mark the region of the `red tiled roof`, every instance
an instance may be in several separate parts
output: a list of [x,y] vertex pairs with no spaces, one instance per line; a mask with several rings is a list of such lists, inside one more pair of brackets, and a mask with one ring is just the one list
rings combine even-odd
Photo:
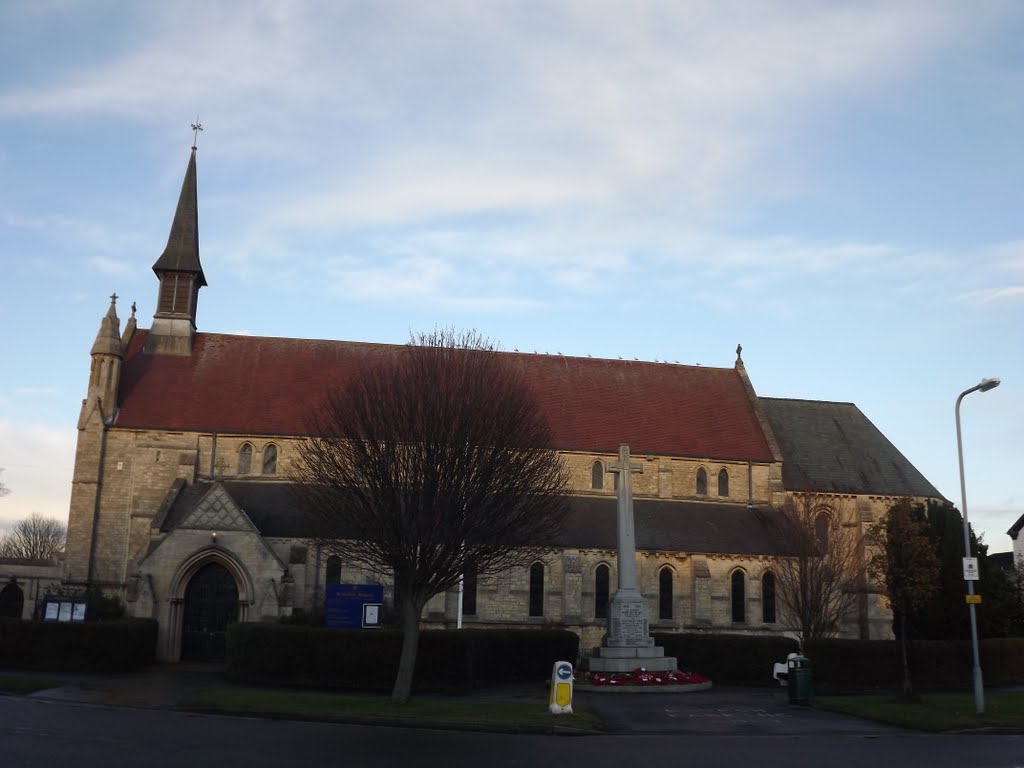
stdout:
[[[524,375],[547,414],[556,448],[615,452],[620,443],[628,443],[634,453],[764,461],[773,459],[738,371],[730,368],[707,368],[658,363],[513,353],[503,353]],[[305,435],[307,417],[330,387],[336,387],[359,366],[396,353],[400,346],[324,340],[311,340],[198,333],[190,357],[143,354],[146,330],[138,330],[131,341],[123,365],[117,427],[252,434]]]

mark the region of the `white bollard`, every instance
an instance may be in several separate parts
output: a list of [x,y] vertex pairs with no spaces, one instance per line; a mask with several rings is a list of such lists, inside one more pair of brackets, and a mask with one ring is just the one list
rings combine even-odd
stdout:
[[573,668],[571,663],[567,661],[556,661],[553,666],[549,702],[549,711],[553,714],[572,713],[573,677]]

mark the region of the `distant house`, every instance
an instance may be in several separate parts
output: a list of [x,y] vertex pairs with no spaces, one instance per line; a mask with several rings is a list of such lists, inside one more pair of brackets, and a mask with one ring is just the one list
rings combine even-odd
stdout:
[[[397,346],[346,341],[241,336],[197,331],[196,314],[200,288],[207,285],[199,257],[196,155],[192,150],[166,249],[153,265],[158,285],[152,325],[138,329],[134,306],[123,331],[113,296],[91,351],[92,366],[79,421],[64,578],[67,589],[97,587],[125,602],[129,615],[158,618],[160,659],[212,658],[223,651],[223,631],[228,622],[270,620],[301,610],[321,608],[327,583],[381,583],[388,601],[394,600],[388,574],[362,573],[308,544],[306,528],[288,488],[288,474],[306,434],[306,416],[326,392],[360,367],[396,353]],[[655,631],[782,632],[772,571],[786,550],[780,536],[778,506],[794,493],[815,492],[842,499],[842,531],[863,531],[898,498],[941,499],[940,494],[853,404],[757,397],[738,349],[734,366],[722,368],[501,352],[524,375],[549,418],[554,444],[571,476],[571,512],[563,530],[538,561],[493,578],[467,579],[461,617],[464,627],[561,625],[579,633],[585,647],[597,645],[606,628],[609,585],[616,582],[615,486],[606,468],[624,442],[645,469],[634,481],[638,577]],[[891,618],[877,596],[864,594],[857,618],[841,634],[854,637],[888,637]],[[455,593],[437,595],[427,606],[423,618],[431,626],[456,626],[459,599]],[[659,326],[643,323],[644,333],[659,333]]]
[[1014,552],[1006,552],[987,554],[987,561],[990,567],[1005,571],[1012,571],[1015,567]]
[[1024,537],[1019,536],[1024,528],[1024,515],[1022,515],[1007,532],[1013,542],[1013,552],[1014,562],[1017,567],[1024,567]]

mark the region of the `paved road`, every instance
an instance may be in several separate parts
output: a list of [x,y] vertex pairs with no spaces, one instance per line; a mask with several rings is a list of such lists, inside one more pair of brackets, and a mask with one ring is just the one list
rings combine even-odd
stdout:
[[742,765],[788,768],[798,765],[858,766],[926,765],[930,768],[1019,768],[1024,765],[1024,736],[923,736],[895,731],[874,734],[810,733],[796,736],[760,733],[732,734],[564,737],[509,735],[324,724],[188,714],[172,711],[106,707],[0,695],[0,766],[51,767],[63,765],[84,768],[144,765],[148,768],[226,768],[237,765],[247,768],[278,768],[282,765],[322,766],[357,765],[363,767],[414,765],[425,768],[463,768],[562,765],[696,765],[707,768]]
[[670,695],[615,693],[579,693],[588,708],[601,716],[612,732],[624,734],[666,734],[781,735],[838,734],[865,735],[897,733],[897,729],[846,716],[813,709],[789,703],[787,689],[716,687],[708,691]]

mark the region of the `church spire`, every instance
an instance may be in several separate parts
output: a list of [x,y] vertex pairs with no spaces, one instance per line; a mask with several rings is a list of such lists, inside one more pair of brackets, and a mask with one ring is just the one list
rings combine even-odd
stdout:
[[91,350],[92,362],[87,396],[83,403],[82,415],[79,420],[83,423],[85,418],[93,407],[99,407],[101,416],[105,422],[112,418],[116,409],[121,367],[124,355],[120,329],[120,322],[116,312],[117,293],[110,297],[111,301],[108,311],[101,321],[99,331]]
[[152,328],[146,344],[146,352],[186,355],[191,353],[192,339],[196,330],[196,312],[199,289],[207,284],[199,256],[198,206],[196,172],[196,147],[193,145],[165,249],[152,267],[159,280],[158,300]]
[[166,246],[162,254],[153,266],[154,272],[161,278],[162,273],[170,271],[190,273],[196,276],[196,280],[199,287],[207,285],[199,257],[199,240],[196,161],[196,148],[193,146]]
[[111,355],[121,358],[123,354],[118,317],[116,311],[116,301],[118,297],[116,293],[111,296],[111,302],[107,312],[101,322],[100,328],[91,351],[90,355]]

